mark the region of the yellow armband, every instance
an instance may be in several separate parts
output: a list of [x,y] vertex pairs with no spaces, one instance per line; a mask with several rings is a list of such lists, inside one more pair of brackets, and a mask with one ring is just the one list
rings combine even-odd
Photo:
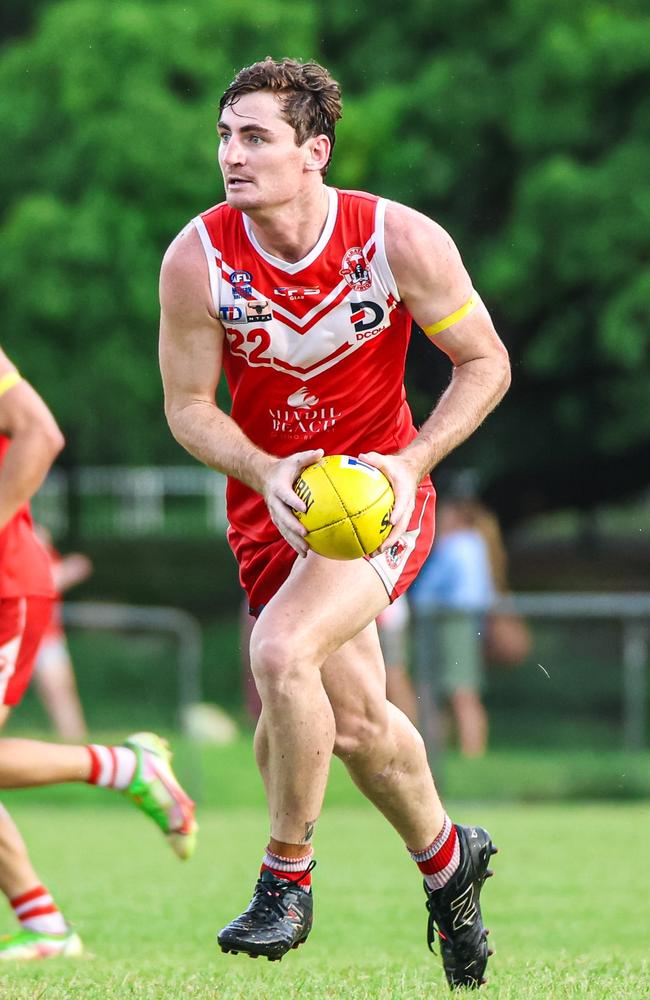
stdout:
[[18,371],[14,370],[7,373],[4,376],[0,377],[0,397],[6,393],[11,388],[22,380],[22,377]]
[[423,331],[427,336],[431,338],[448,328],[470,313],[477,305],[480,300],[477,292],[473,290],[470,298],[465,304],[445,318],[432,325],[427,327],[423,327]]

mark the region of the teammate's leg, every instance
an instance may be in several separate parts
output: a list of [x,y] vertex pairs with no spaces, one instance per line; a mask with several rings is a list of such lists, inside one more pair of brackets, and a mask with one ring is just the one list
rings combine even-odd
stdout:
[[175,853],[183,859],[193,854],[197,826],[194,819],[194,805],[178,782],[171,768],[171,752],[165,741],[150,732],[130,736],[122,746],[87,745],[83,746],[56,744],[27,739],[0,739],[0,788],[13,789],[73,782],[83,782],[122,792],[162,829]]
[[[122,747],[88,746],[69,746],[22,739],[0,739],[0,788],[18,788],[67,782],[87,782],[122,791],[163,829],[178,856],[187,857],[192,853],[196,828],[193,805],[176,780],[170,767],[171,754],[166,744],[153,734],[135,734]],[[72,932],[31,865],[24,842],[8,813],[0,806],[0,890],[5,893],[21,924],[21,931],[0,941],[0,960],[25,960],[81,954],[82,946],[78,936]],[[14,602],[0,601],[0,645],[3,651],[1,686],[2,696],[8,703],[0,704],[0,728],[8,718],[11,705],[20,699],[29,680],[37,648],[48,620],[46,603],[39,599],[20,599]]]
[[0,960],[24,960],[62,956],[75,956],[81,954],[83,947],[77,934],[70,928],[49,892],[42,884],[30,861],[24,841],[6,809],[0,803],[0,890],[6,896],[20,926],[16,933],[0,938]]

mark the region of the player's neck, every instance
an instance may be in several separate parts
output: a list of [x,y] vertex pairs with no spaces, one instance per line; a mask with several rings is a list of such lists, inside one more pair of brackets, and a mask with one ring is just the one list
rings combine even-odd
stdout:
[[271,210],[247,213],[250,217],[255,237],[262,248],[268,253],[289,263],[294,263],[306,257],[319,240],[327,221],[329,209],[329,198],[328,189],[323,183],[313,190],[301,193],[285,205],[275,207]]

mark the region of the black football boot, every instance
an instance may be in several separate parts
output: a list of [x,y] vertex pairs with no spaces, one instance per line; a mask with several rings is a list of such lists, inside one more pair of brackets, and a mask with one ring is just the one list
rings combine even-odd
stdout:
[[479,898],[483,884],[493,873],[488,867],[490,856],[497,853],[486,830],[479,827],[465,827],[456,825],[460,848],[460,866],[444,887],[433,891],[424,883],[429,915],[427,930],[427,943],[432,952],[436,934],[439,940],[444,969],[449,985],[453,989],[460,987],[479,988],[485,981],[484,974],[491,951],[487,944],[488,931],[483,927]]
[[[242,952],[252,957],[265,956],[271,961],[279,960],[292,948],[296,948],[306,940],[311,929],[313,920],[313,894],[300,887],[297,879],[277,877],[266,869],[258,879],[251,902],[246,910],[219,932],[217,941],[222,951],[235,954]],[[311,862],[307,871],[311,871],[316,862]],[[300,878],[304,878],[304,873],[300,873]]]

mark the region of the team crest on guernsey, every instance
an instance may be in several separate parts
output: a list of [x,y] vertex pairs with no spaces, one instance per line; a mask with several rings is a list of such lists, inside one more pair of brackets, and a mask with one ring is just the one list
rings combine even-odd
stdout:
[[357,291],[364,291],[370,288],[372,281],[370,273],[370,267],[361,248],[359,247],[354,247],[347,250],[342,260],[342,267],[339,273],[344,277],[348,285],[353,289]]

